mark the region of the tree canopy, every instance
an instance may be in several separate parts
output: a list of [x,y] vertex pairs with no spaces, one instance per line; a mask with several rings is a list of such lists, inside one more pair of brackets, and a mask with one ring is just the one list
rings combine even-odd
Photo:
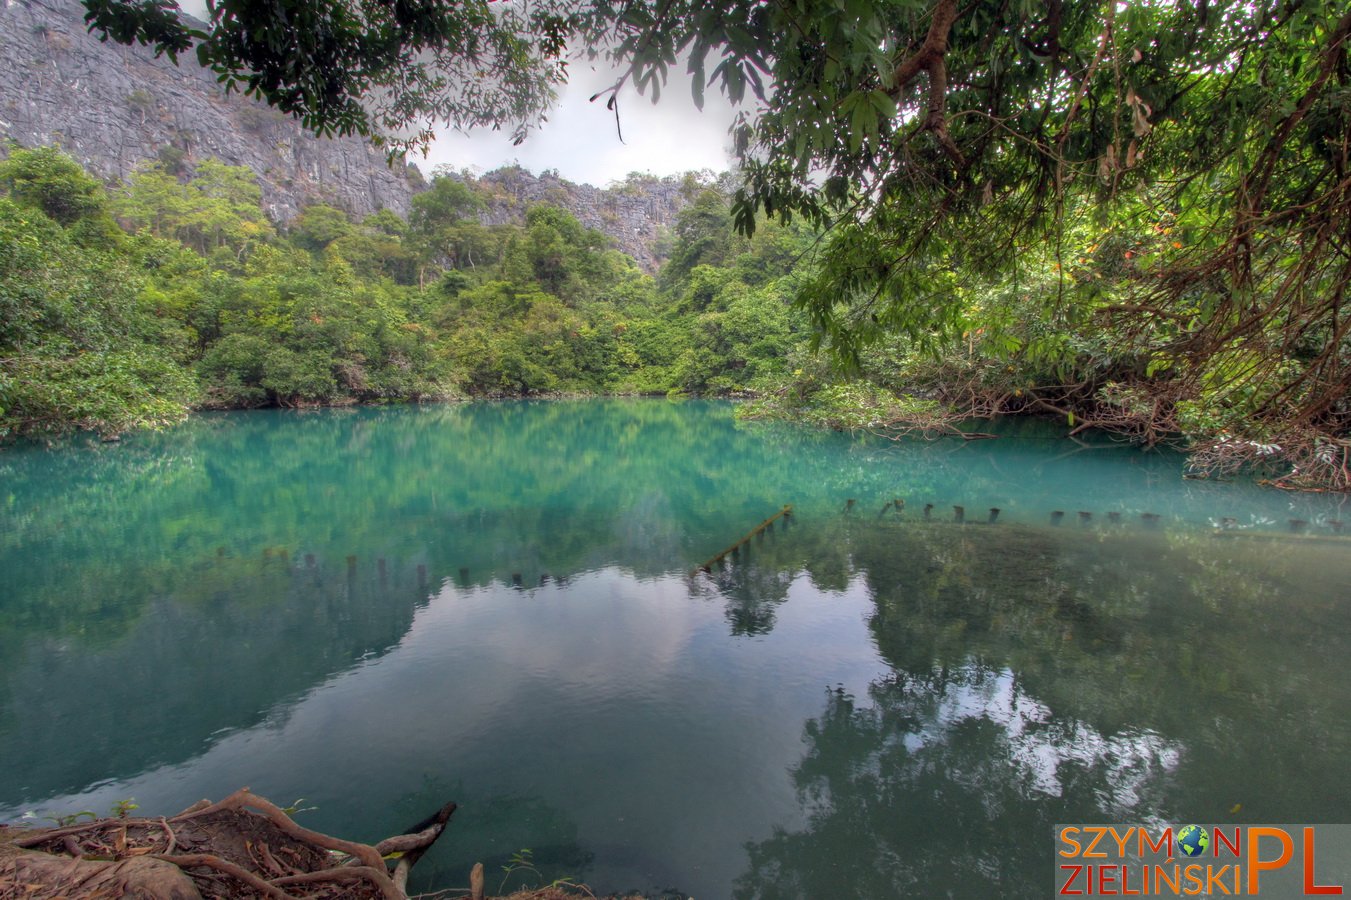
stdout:
[[[1249,457],[1299,443],[1314,461],[1346,468],[1351,410],[1351,318],[1343,299],[1351,271],[1351,68],[1348,58],[1351,12],[1337,2],[968,2],[925,0],[703,4],[677,1],[595,5],[590,22],[613,58],[626,65],[613,89],[655,90],[671,67],[686,60],[698,94],[710,83],[757,108],[733,127],[744,181],[733,210],[739,228],[753,230],[757,213],[803,217],[828,229],[799,295],[823,342],[857,365],[874,346],[902,336],[915,346],[945,353],[979,335],[985,352],[1027,374],[1041,367],[1056,389],[1047,392],[1034,380],[995,385],[999,407],[1018,395],[1049,410],[1147,436],[1182,430],[1221,442],[1233,435]],[[1049,337],[1036,324],[1059,324]]]
[[521,4],[472,0],[447,4],[423,0],[303,0],[206,0],[208,22],[185,18],[175,0],[86,0],[86,22],[105,40],[149,46],[177,62],[178,55],[193,50],[200,64],[213,70],[227,90],[240,90],[296,117],[317,134],[363,134],[396,151],[427,142],[429,121],[458,127],[511,127],[518,142],[546,109],[564,73],[562,54],[573,21],[566,4],[550,0]]

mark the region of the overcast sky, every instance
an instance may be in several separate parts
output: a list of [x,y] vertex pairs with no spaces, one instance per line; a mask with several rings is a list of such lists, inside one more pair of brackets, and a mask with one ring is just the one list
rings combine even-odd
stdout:
[[[617,74],[597,71],[593,65],[579,60],[569,64],[570,83],[560,89],[557,104],[546,123],[519,146],[512,146],[508,133],[477,129],[466,135],[443,128],[425,158],[410,153],[410,158],[426,175],[439,165],[487,171],[515,161],[535,173],[554,168],[566,179],[602,187],[635,171],[662,176],[705,169],[720,172],[730,167],[728,128],[735,112],[714,86],[705,93],[704,111],[697,110],[691,97],[690,80],[683,67],[676,67],[656,106],[630,87],[620,93],[620,115],[623,143],[616,132],[614,112],[606,109],[604,97],[590,104],[589,96],[612,85]],[[199,18],[206,17],[205,0],[180,0],[180,8]]]
[[595,71],[589,64],[577,62],[570,66],[570,83],[561,90],[558,102],[548,121],[522,144],[513,147],[507,132],[475,130],[467,135],[443,130],[432,146],[427,158],[410,157],[427,174],[437,165],[488,170],[514,161],[534,172],[556,168],[564,178],[601,187],[636,170],[662,176],[705,168],[718,172],[728,168],[730,140],[726,131],[735,112],[715,87],[706,92],[702,113],[693,104],[688,76],[681,70],[675,71],[658,104],[629,87],[620,94],[620,107],[623,143],[616,132],[614,113],[606,109],[604,96],[591,104],[587,98],[612,84],[616,76]]

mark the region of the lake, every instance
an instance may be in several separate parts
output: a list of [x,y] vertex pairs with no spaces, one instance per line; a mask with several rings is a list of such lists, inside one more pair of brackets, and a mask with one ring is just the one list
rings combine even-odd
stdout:
[[[705,898],[1050,895],[1055,822],[1347,822],[1351,747],[1346,661],[1351,655],[1351,508],[1349,498],[1182,479],[1181,457],[1098,440],[1069,441],[1044,422],[1005,422],[997,440],[909,442],[734,421],[729,403],[595,400],[198,415],[180,427],[107,445],[7,449],[0,465],[0,820],[108,810],[127,797],[155,816],[247,786],[285,806],[303,797],[302,825],[369,842],[408,827],[450,798],[461,804],[447,834],[414,871],[413,889],[467,885],[470,866],[484,862],[490,892],[571,877],[597,888]],[[794,510],[709,571],[695,571],[789,503]]]

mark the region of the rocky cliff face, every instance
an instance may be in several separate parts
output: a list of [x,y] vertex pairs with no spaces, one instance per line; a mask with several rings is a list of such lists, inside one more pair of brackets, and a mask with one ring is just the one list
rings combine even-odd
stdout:
[[[101,42],[87,32],[79,0],[0,0],[0,135],[24,146],[57,145],[102,178],[126,179],[144,161],[163,160],[172,170],[208,157],[251,169],[259,179],[266,211],[277,222],[286,222],[307,204],[329,203],[359,218],[385,207],[406,216],[412,194],[423,179],[400,167],[391,170],[382,154],[360,138],[319,139],[270,107],[235,94],[226,97],[212,75],[187,54],[178,66],[146,49]],[[551,203],[571,211],[584,225],[601,231],[650,272],[662,261],[661,236],[700,186],[693,177],[637,178],[607,189],[575,184],[548,172],[537,176],[515,166],[483,175],[478,181],[489,188],[491,197],[485,223],[523,222],[525,210],[534,203]]]
[[212,75],[187,54],[179,67],[144,48],[101,43],[86,31],[79,0],[0,0],[0,134],[26,146],[57,145],[101,177],[125,179],[142,161],[160,159],[175,165],[209,157],[251,169],[257,175],[269,216],[285,222],[306,204],[324,201],[360,217],[384,207],[405,214],[413,190],[402,167],[391,170],[381,153],[359,138],[318,139],[267,106],[236,95],[226,97]]
[[646,270],[653,273],[665,257],[665,236],[680,212],[696,195],[705,182],[693,174],[684,176],[631,178],[623,183],[604,189],[568,181],[549,171],[536,176],[518,167],[507,167],[486,174],[476,179],[490,197],[484,220],[486,224],[521,222],[528,207],[542,202],[568,209],[583,225],[602,232],[614,240],[616,247],[633,257]]

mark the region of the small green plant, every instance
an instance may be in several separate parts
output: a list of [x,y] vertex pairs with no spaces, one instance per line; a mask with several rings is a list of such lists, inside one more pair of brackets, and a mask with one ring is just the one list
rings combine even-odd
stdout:
[[505,873],[497,892],[501,894],[510,877],[517,872],[527,872],[532,873],[538,878],[540,874],[533,864],[533,851],[529,848],[522,848],[511,855],[509,862],[501,867]]
[[[533,862],[533,851],[529,848],[524,848],[514,852],[507,863],[501,867],[505,875],[499,885],[497,893],[503,893],[505,886],[512,875],[518,872],[531,873],[538,879],[543,877]],[[578,884],[570,875],[553,880],[547,887],[556,889],[563,888],[579,888],[586,890],[583,886]]]
[[73,814],[44,816],[45,820],[53,822],[56,827],[64,828],[77,824],[82,817],[88,817],[90,821],[95,821],[99,818],[97,814],[91,811],[85,810]]
[[112,808],[112,814],[117,817],[123,819],[128,818],[130,814],[139,808],[139,805],[134,802],[134,798],[128,798],[115,802]]
[[306,798],[299,798],[290,805],[282,808],[287,815],[293,817],[298,813],[315,810],[319,807],[313,806],[303,806]]

